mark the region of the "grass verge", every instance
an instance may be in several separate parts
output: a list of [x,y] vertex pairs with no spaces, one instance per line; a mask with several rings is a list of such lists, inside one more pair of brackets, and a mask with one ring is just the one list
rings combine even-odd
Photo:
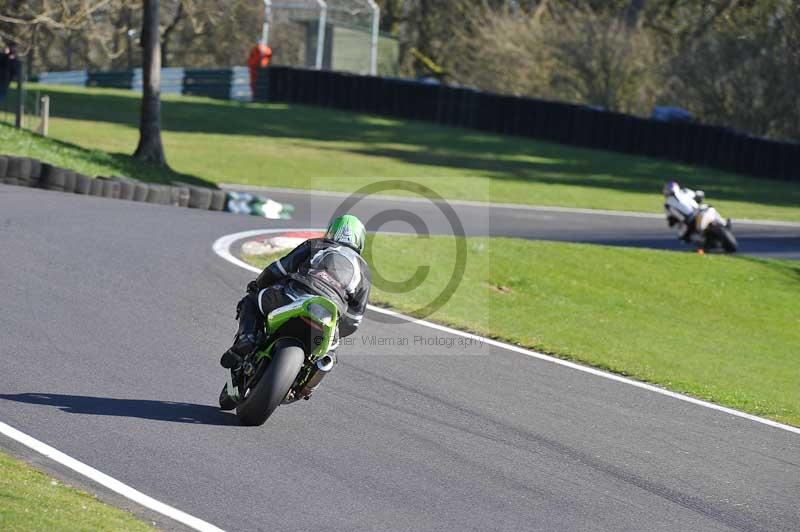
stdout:
[[[662,202],[659,193],[664,180],[671,179],[706,190],[708,199],[726,216],[800,221],[800,187],[787,182],[767,181],[652,159],[546,143],[528,139],[305,106],[277,104],[255,104],[166,95],[162,103],[163,139],[169,163],[176,171],[208,183],[228,182],[279,187],[318,189],[351,192],[382,178],[405,179],[434,187],[447,198],[574,207],[660,212]],[[30,92],[41,91],[51,96],[51,137],[75,144],[93,153],[103,152],[116,161],[128,161],[138,141],[139,96],[132,91],[30,85]],[[5,105],[13,105],[13,92]]]
[[129,513],[109,506],[89,495],[71,487],[66,486],[19,461],[0,453],[0,530],[12,532],[37,531],[75,531],[98,530],[151,531],[157,530],[144,523]]
[[[590,365],[784,423],[800,426],[800,356],[800,315],[796,312],[800,289],[800,268],[795,262],[562,243],[495,238],[468,238],[465,276],[447,304],[427,318],[431,320]],[[420,265],[432,265],[426,281],[416,288],[396,290],[376,280],[370,301],[412,314],[439,294],[448,282],[454,265],[455,238],[378,235],[371,239],[372,249],[368,258],[374,272],[391,281],[405,281]],[[248,258],[260,268],[275,258]]]
[[99,175],[109,176],[114,175],[122,175],[150,182],[169,183],[176,181],[216,188],[214,184],[202,180],[194,176],[178,172],[168,168],[162,168],[139,161],[129,155],[108,153],[100,150],[73,144],[52,138],[43,137],[25,130],[19,130],[0,122],[0,155],[20,155],[34,158],[93,177]]

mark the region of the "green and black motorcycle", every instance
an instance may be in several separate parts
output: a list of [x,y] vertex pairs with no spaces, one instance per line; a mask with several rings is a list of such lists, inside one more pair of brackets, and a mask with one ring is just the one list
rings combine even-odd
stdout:
[[302,399],[307,400],[336,363],[334,348],[338,319],[338,311],[335,303],[324,297],[316,295],[302,295],[291,303],[270,312],[265,321],[266,339],[254,352],[248,355],[240,366],[230,371],[228,379],[220,394],[219,403],[223,410],[235,410],[243,425],[262,425],[280,404],[286,404]]

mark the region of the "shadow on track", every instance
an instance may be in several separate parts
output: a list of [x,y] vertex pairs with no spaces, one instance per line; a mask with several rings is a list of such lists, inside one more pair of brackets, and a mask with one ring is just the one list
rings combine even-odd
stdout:
[[24,403],[57,407],[62,411],[69,413],[110,416],[128,417],[180,423],[214,425],[239,425],[236,416],[221,411],[213,406],[164,401],[125,399],[40,393],[25,393],[21,394],[0,394],[0,399]]

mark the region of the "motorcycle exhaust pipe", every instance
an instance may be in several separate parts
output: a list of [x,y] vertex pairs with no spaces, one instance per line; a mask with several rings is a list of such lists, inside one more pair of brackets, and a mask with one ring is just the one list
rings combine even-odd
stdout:
[[301,392],[304,398],[308,399],[313,391],[317,388],[322,380],[333,368],[336,362],[336,358],[335,353],[331,352],[318,359],[315,364],[315,370],[309,379]]
[[334,353],[330,352],[325,355],[316,361],[316,365],[317,369],[322,372],[326,373],[332,370],[336,362],[336,358]]

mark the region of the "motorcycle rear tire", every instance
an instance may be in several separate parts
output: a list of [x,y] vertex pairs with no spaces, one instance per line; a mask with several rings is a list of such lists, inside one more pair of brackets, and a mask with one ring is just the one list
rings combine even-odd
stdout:
[[276,346],[271,360],[258,381],[247,396],[237,405],[236,413],[243,425],[252,426],[262,425],[282,402],[294,382],[304,363],[305,354],[302,348],[293,343],[279,342]]
[[738,249],[738,243],[732,232],[726,228],[722,228],[722,234],[725,236],[722,239],[722,245],[725,250],[730,253],[735,253]]
[[707,251],[712,250],[718,246],[721,246],[726,253],[735,253],[739,246],[739,244],[730,229],[721,225],[716,224],[709,226],[705,246],[702,247]]
[[738,243],[732,232],[726,227],[719,225],[715,225],[709,228],[715,240],[721,245],[725,252],[730,253],[736,252],[738,248]]

